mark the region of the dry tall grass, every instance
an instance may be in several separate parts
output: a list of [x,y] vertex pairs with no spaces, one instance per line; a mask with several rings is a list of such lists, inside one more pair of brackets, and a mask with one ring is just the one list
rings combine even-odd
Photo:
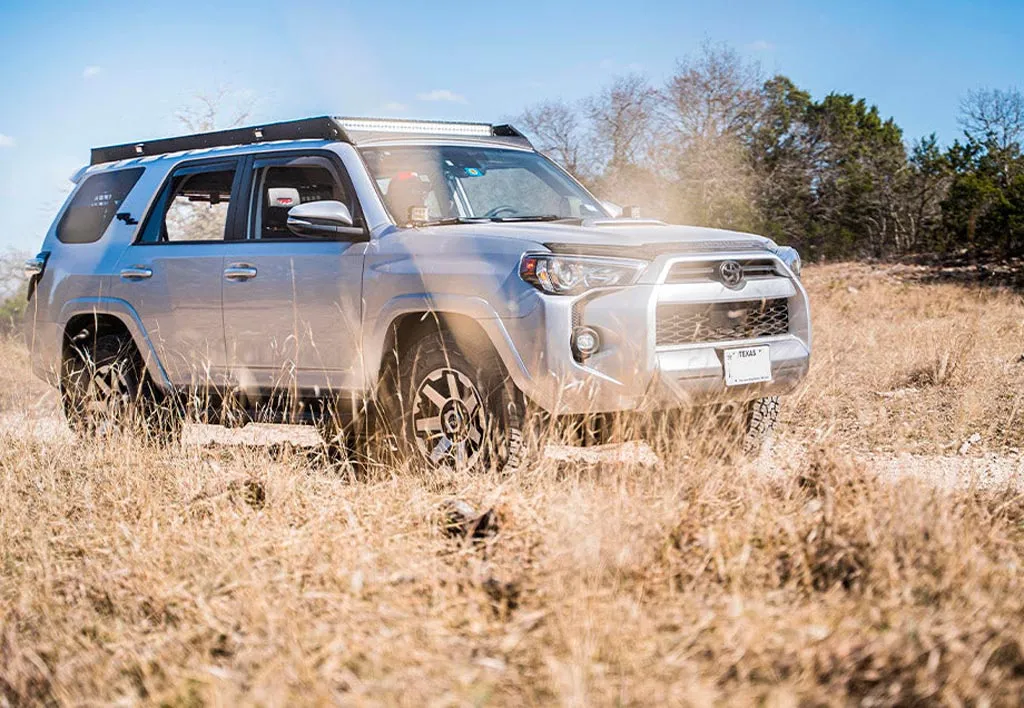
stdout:
[[[630,454],[593,461],[543,459],[513,477],[380,473],[356,482],[301,450],[189,445],[161,452],[128,438],[80,444],[52,423],[53,403],[27,373],[23,352],[8,344],[0,368],[5,425],[0,443],[0,705],[111,703],[190,705],[363,703],[430,704],[656,704],[881,705],[923,703],[1018,705],[1024,688],[1024,496],[1018,483],[1024,368],[1024,304],[1016,294],[910,282],[913,272],[834,266],[807,270],[816,325],[815,362],[808,386],[790,399],[774,456],[741,467],[697,452],[684,440],[655,464]],[[920,469],[955,464],[961,451],[1010,473],[940,486],[932,476],[899,474],[878,451],[914,455]],[[444,502],[455,497],[495,511],[494,523],[473,541],[448,535],[442,521]]]

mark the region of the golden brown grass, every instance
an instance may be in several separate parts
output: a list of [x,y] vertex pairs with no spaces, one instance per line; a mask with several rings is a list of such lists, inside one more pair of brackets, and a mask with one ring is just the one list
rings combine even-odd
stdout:
[[984,450],[1001,451],[1024,446],[1024,297],[1011,291],[919,282],[927,270],[901,266],[874,269],[852,263],[809,269],[808,276],[815,337],[812,376],[800,394],[790,398],[784,409],[791,431],[806,440],[828,435],[830,443],[854,449],[934,453],[956,449],[970,436],[980,433]]
[[[943,465],[974,432],[983,436],[968,454],[999,452],[1001,464],[1020,467],[1013,446],[1020,444],[1024,304],[1014,294],[910,283],[911,272],[831,266],[808,269],[816,326],[815,360],[809,385],[788,400],[777,454],[756,464],[734,465],[680,444],[659,462],[535,460],[515,477],[378,473],[357,482],[302,451],[194,445],[159,451],[130,438],[82,443],[52,428],[32,432],[40,388],[27,380],[24,355],[8,344],[0,367],[7,424],[0,439],[0,704],[140,703],[174,705],[385,703],[412,705],[650,704],[881,705],[924,703],[1017,705],[1024,688],[1024,497],[1012,474],[993,484],[938,486],[927,476],[893,475],[871,452],[918,452]],[[442,526],[442,505],[453,497],[496,512],[497,532],[472,542],[450,537]]]

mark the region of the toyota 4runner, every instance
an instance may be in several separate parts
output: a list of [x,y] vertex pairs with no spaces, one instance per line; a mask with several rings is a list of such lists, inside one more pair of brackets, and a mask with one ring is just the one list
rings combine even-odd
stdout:
[[602,203],[508,125],[324,117],[94,149],[36,257],[25,263],[30,282],[27,336],[35,372],[60,388],[67,418],[79,430],[101,431],[133,418],[161,438],[174,437],[184,417],[227,424],[258,421],[318,423],[347,445],[359,445],[360,432],[384,424],[390,442],[431,465],[508,468],[518,464],[527,410],[539,410],[551,418],[676,410],[727,400],[745,407],[751,432],[763,432],[775,420],[778,394],[792,390],[807,372],[811,345],[809,312],[796,251],[754,235],[645,220]]

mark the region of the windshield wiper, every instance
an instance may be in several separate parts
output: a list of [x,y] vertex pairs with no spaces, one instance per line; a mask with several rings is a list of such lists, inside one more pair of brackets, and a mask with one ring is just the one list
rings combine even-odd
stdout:
[[428,226],[481,223],[488,223],[493,220],[486,217],[467,217],[459,216],[457,217],[448,217],[420,222],[416,222],[416,226]]
[[540,222],[553,221],[570,220],[575,217],[567,217],[551,214],[546,215],[513,216],[503,217],[494,217],[489,220],[496,222]]
[[547,215],[512,216],[504,217],[468,217],[464,216],[448,217],[415,223],[419,226],[430,226],[464,224],[469,224],[517,222],[540,222],[574,220],[579,221],[579,217],[566,217],[549,214]]

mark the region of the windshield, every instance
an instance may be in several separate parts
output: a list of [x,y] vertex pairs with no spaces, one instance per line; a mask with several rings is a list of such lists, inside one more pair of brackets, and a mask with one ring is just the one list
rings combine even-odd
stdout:
[[537,153],[511,149],[456,146],[404,146],[361,149],[363,156],[384,197],[385,203],[397,224],[410,222],[410,207],[427,207],[429,221],[455,219],[484,219],[505,221],[586,218],[607,216],[604,210],[589,194],[557,167]]

